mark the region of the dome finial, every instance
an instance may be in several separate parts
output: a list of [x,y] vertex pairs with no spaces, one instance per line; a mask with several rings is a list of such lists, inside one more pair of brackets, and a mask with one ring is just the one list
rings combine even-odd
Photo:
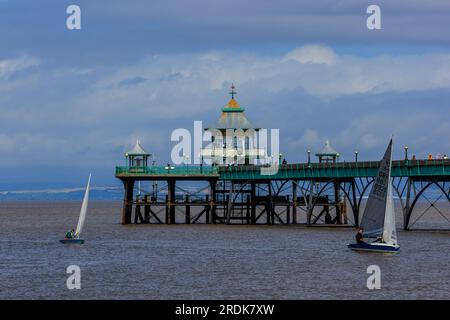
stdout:
[[232,82],[231,88],[231,92],[229,94],[231,95],[232,99],[234,99],[234,95],[235,95],[238,93],[234,91],[235,87],[233,83]]

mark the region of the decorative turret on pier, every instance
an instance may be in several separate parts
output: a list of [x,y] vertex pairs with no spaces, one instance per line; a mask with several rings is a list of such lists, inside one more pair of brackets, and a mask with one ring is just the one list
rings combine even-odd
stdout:
[[243,164],[250,164],[253,159],[265,158],[265,150],[256,148],[256,139],[253,139],[260,128],[255,128],[247,118],[244,112],[245,110],[235,99],[236,92],[233,84],[230,92],[231,98],[228,103],[222,109],[222,113],[218,121],[210,127],[204,129],[209,131],[219,133],[212,136],[212,148],[201,149],[201,158],[212,159],[212,163],[218,165]]
[[141,145],[139,140],[137,140],[135,145],[133,149],[126,153],[125,154],[126,160],[127,158],[127,163],[129,167],[147,167],[148,163],[148,159],[151,155],[152,154],[146,152]]
[[329,140],[327,139],[324,147],[320,152],[316,153],[316,155],[319,159],[319,163],[335,163],[341,154],[335,150],[330,144]]

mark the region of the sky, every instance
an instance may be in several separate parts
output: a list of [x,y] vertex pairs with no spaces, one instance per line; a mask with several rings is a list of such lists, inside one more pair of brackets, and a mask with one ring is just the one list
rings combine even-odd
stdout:
[[[361,160],[374,160],[381,157],[391,134],[395,139],[394,158],[403,158],[403,146],[408,145],[410,154],[423,159],[429,154],[450,154],[449,130],[450,108],[450,1],[375,1],[381,7],[381,30],[370,30],[366,27],[367,7],[375,2],[358,0],[337,1],[177,0],[104,0],[40,1],[0,0],[0,186],[0,190],[79,187],[83,185],[89,172],[93,172],[93,184],[99,186],[116,186],[121,184],[114,177],[114,166],[124,164],[124,155],[139,138],[145,149],[153,154],[157,164],[170,162],[171,132],[179,127],[193,130],[193,120],[202,120],[205,126],[216,121],[229,98],[230,84],[235,83],[238,102],[246,108],[247,117],[259,128],[280,128],[280,149],[290,163],[306,161],[308,148],[317,153],[328,138],[346,161],[352,161],[356,149]],[[81,30],[68,30],[66,9],[71,3],[81,7]]]

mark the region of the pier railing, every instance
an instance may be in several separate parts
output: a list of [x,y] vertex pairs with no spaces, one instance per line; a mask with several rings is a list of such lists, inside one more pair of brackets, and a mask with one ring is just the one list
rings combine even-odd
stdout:
[[[222,166],[202,166],[198,165],[164,166],[140,167],[116,167],[116,176],[155,176],[174,175],[187,176],[191,175],[200,176],[206,176],[217,175],[220,180],[272,179],[289,179],[332,178],[372,177],[376,175],[379,165],[379,161],[361,161],[357,162],[319,163],[310,163],[290,164],[280,165],[273,175],[264,175],[261,170],[264,166],[256,165]],[[450,160],[446,159],[440,160],[411,160],[393,161],[392,168],[392,177],[421,177],[450,176]]]
[[[362,161],[358,162],[317,163],[286,164],[279,166],[278,171],[273,175],[265,175],[261,174],[261,166],[236,166],[222,167],[219,171],[220,175],[220,179],[228,180],[239,179],[297,179],[320,178],[341,178],[364,177],[372,177],[376,175],[379,165],[379,161]],[[392,166],[392,177],[421,177],[444,176],[450,176],[450,159],[443,160],[411,160],[393,161]]]
[[116,168],[116,176],[131,175],[153,175],[157,176],[168,175],[218,175],[218,167],[206,166],[162,166],[140,167],[134,167],[120,166]]

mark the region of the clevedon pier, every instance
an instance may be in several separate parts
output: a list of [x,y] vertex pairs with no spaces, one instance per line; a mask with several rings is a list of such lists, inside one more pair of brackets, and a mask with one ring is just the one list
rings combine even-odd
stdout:
[[[339,161],[339,155],[327,141],[323,150],[315,154],[316,158],[312,160],[308,150],[308,162],[289,164],[279,159],[277,172],[267,175],[267,165],[250,165],[252,157],[264,156],[263,150],[249,150],[244,163],[232,165],[148,165],[149,155],[138,141],[134,149],[125,154],[128,165],[116,167],[115,176],[123,182],[124,194],[121,224],[144,223],[174,224],[178,223],[235,224],[303,224],[309,226],[358,226],[363,212],[365,198],[369,193],[379,165],[379,161],[358,161],[356,153],[353,162]],[[449,207],[450,203],[450,161],[445,157],[438,159],[422,159],[409,158],[406,147],[404,159],[392,161],[392,174],[397,218],[402,217],[404,230],[411,230],[422,224],[427,226],[427,217],[432,215],[440,220],[450,229]],[[219,121],[213,127],[219,130],[240,129],[240,133],[259,129],[253,127],[245,116],[244,111],[234,99],[235,92],[232,86],[232,98],[223,109]],[[202,150],[202,157],[218,153],[214,150]],[[216,146],[223,147],[223,141],[216,141]]]

